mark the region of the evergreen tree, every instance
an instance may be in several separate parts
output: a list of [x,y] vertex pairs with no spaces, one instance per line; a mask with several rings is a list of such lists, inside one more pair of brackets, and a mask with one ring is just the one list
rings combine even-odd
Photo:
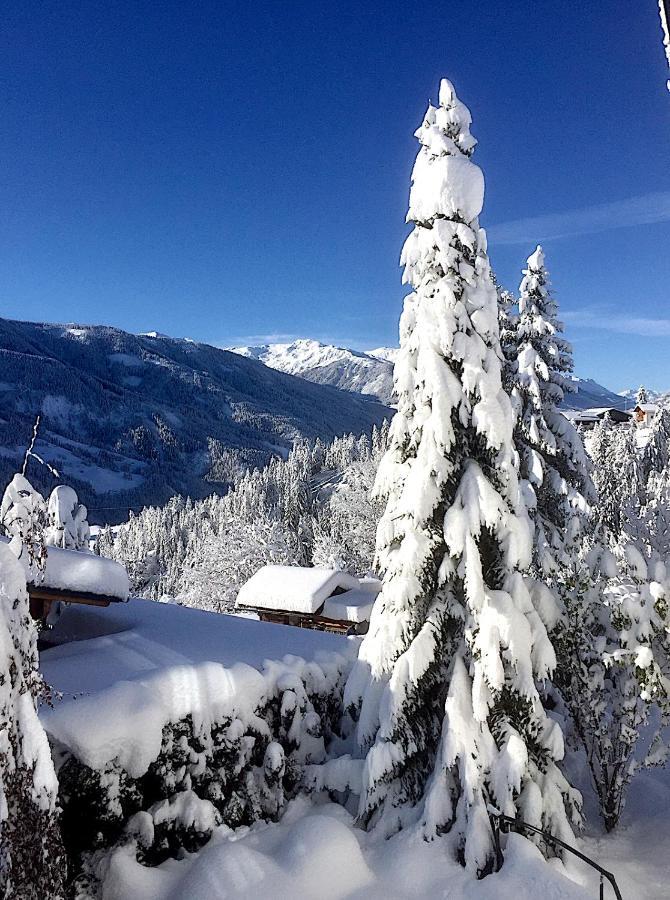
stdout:
[[589,550],[583,549],[578,562],[565,577],[562,594],[564,613],[553,636],[558,662],[554,680],[569,712],[574,730],[584,750],[606,829],[610,831],[616,826],[624,805],[627,788],[634,774],[645,767],[663,763],[667,755],[667,741],[663,741],[663,728],[667,726],[670,709],[669,683],[666,675],[670,646],[670,619],[668,602],[670,583],[665,565],[660,560],[647,565],[641,553],[631,544],[618,545],[616,556],[595,541]]
[[551,293],[542,249],[539,245],[528,260],[520,286],[519,315],[516,330],[516,366],[512,396],[518,412],[515,440],[520,460],[520,474],[527,489],[526,494],[535,529],[533,561],[536,570],[545,575],[556,571],[557,565],[565,561],[565,539],[574,524],[573,520],[587,514],[594,492],[589,473],[589,463],[581,440],[573,425],[559,411],[566,390],[571,390],[571,384],[565,375],[573,369],[570,344],[562,338],[562,325],[557,316],[557,305]]
[[639,405],[646,404],[648,401],[648,397],[646,389],[643,385],[639,386],[636,396],[636,403]]
[[438,107],[430,106],[416,135],[421,145],[413,171],[408,218],[414,227],[403,248],[404,278],[414,290],[405,300],[400,326],[401,350],[393,373],[398,410],[392,422],[389,448],[378,471],[377,488],[388,500],[377,534],[378,561],[385,581],[347,687],[344,700],[355,720],[358,749],[365,758],[358,821],[369,828],[375,823],[387,833],[415,820],[428,838],[449,830],[457,836],[459,859],[480,876],[491,870],[495,862],[488,803],[565,837],[571,834],[565,804],[571,802],[570,790],[555,764],[564,752],[561,728],[547,717],[535,684],[550,673],[556,660],[545,628],[557,615],[550,603],[534,608],[520,572],[531,562],[531,528],[519,488],[512,440],[513,411],[502,386],[496,291],[491,279],[485,234],[478,223],[484,196],[483,174],[470,158],[476,142],[470,133],[471,116],[447,80],[441,81]]
[[643,449],[640,461],[640,477],[644,486],[648,481],[653,473],[659,474],[670,469],[670,411],[665,408],[661,408],[656,415],[652,424],[649,439]]

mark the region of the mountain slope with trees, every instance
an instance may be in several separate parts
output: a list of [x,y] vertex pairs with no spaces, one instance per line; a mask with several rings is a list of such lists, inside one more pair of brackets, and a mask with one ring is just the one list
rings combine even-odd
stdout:
[[[388,410],[374,399],[310,383],[208,345],[156,335],[133,335],[111,327],[54,325],[0,320],[0,399],[3,405],[0,420],[0,476],[7,482],[22,457],[37,414],[42,416],[35,451],[59,470],[91,512],[91,522],[113,522],[127,519],[129,508],[164,502],[177,493],[197,497],[226,489],[234,477],[249,467],[266,464],[272,456],[286,456],[297,439],[329,439],[348,432],[367,433],[388,415]],[[47,468],[36,466],[32,475],[37,488],[49,493],[56,482]]]

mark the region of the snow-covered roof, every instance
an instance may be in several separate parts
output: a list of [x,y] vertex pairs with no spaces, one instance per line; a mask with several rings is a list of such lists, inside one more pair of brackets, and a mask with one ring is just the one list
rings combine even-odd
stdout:
[[372,608],[377,596],[369,591],[358,588],[330,597],[325,602],[321,615],[326,618],[341,622],[361,623],[369,621]]
[[642,404],[637,404],[635,408],[636,411],[640,410],[646,413],[656,413],[660,407],[656,404],[650,403],[644,403]]
[[614,417],[619,417],[626,418],[632,415],[632,410],[622,410],[616,407],[607,406],[609,407],[597,407],[582,409],[566,409],[561,411],[564,416],[572,421],[579,422],[592,422],[602,419],[611,414]]
[[[43,577],[33,578],[30,583],[37,588],[66,592],[78,595],[88,594],[120,601],[127,601],[129,594],[129,578],[126,570],[119,562],[84,551],[75,551],[49,546],[47,550],[47,560]],[[9,542],[6,537],[0,537],[3,542]]]
[[337,590],[346,591],[360,589],[360,581],[346,573],[328,568],[310,568],[294,566],[269,565],[261,568],[244,584],[238,593],[236,606],[309,614],[315,614],[329,597]]
[[125,567],[116,561],[84,551],[75,551],[52,547],[48,547],[46,568],[43,580],[36,585],[47,589],[67,591],[76,594],[89,594],[124,601],[129,597],[129,578]]

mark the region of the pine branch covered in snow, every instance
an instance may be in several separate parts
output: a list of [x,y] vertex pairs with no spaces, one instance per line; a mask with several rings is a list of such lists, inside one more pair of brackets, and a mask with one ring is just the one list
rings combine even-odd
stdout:
[[574,798],[556,766],[564,751],[560,728],[546,716],[535,682],[548,676],[556,660],[545,629],[553,610],[536,611],[521,574],[531,561],[530,525],[518,482],[512,441],[513,415],[510,400],[503,390],[496,290],[491,279],[485,233],[477,224],[485,193],[482,172],[470,159],[476,143],[470,132],[470,114],[446,79],[441,82],[438,106],[430,106],[416,135],[421,145],[413,171],[408,220],[415,225],[403,248],[404,279],[414,290],[405,300],[395,372],[398,411],[392,422],[389,448],[378,470],[377,489],[388,501],[377,534],[378,561],[385,583],[344,698],[355,720],[358,749],[365,758],[359,813],[360,823],[390,831],[416,820],[427,838],[451,829],[462,861],[480,876],[492,869],[495,857],[487,809],[489,802],[512,816],[521,810],[527,819],[562,836],[571,834],[566,809]]

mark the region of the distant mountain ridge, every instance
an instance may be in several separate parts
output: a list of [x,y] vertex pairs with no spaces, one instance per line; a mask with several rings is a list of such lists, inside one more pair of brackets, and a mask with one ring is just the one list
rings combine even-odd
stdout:
[[391,403],[393,384],[393,354],[397,352],[385,347],[374,351],[359,351],[322,343],[312,339],[299,339],[289,343],[273,343],[257,346],[242,346],[228,348],[234,353],[260,361],[268,367],[299,376],[314,383],[331,385],[339,389],[362,394],[372,395],[387,405]]
[[[670,391],[659,391],[645,388],[647,395],[648,402],[652,403],[656,403],[660,405],[666,405],[670,404]],[[635,405],[639,388],[630,388],[623,391],[619,392],[619,396],[627,402],[629,408]]]
[[[231,351],[259,361],[272,368],[291,373],[320,384],[331,384],[341,389],[375,396],[388,406],[393,402],[393,365],[399,352],[398,348],[381,347],[371,350],[357,351],[308,339],[300,339],[289,343],[275,343],[257,346],[232,347]],[[625,408],[627,400],[592,380],[572,376],[572,381],[575,391],[565,396],[564,407],[570,409],[583,409],[597,407]]]
[[[0,476],[5,480],[19,467],[38,411],[42,416],[36,453],[54,465],[92,511],[91,522],[119,521],[127,517],[127,507],[164,503],[177,492],[200,498],[215,489],[225,490],[232,476],[244,468],[264,464],[272,455],[286,453],[298,437],[327,439],[348,432],[367,432],[391,413],[373,397],[338,390],[328,384],[314,384],[206,344],[156,334],[134,335],[111,327],[28,323],[0,319]],[[55,481],[46,468],[31,460],[27,474],[41,490],[50,490]]]

